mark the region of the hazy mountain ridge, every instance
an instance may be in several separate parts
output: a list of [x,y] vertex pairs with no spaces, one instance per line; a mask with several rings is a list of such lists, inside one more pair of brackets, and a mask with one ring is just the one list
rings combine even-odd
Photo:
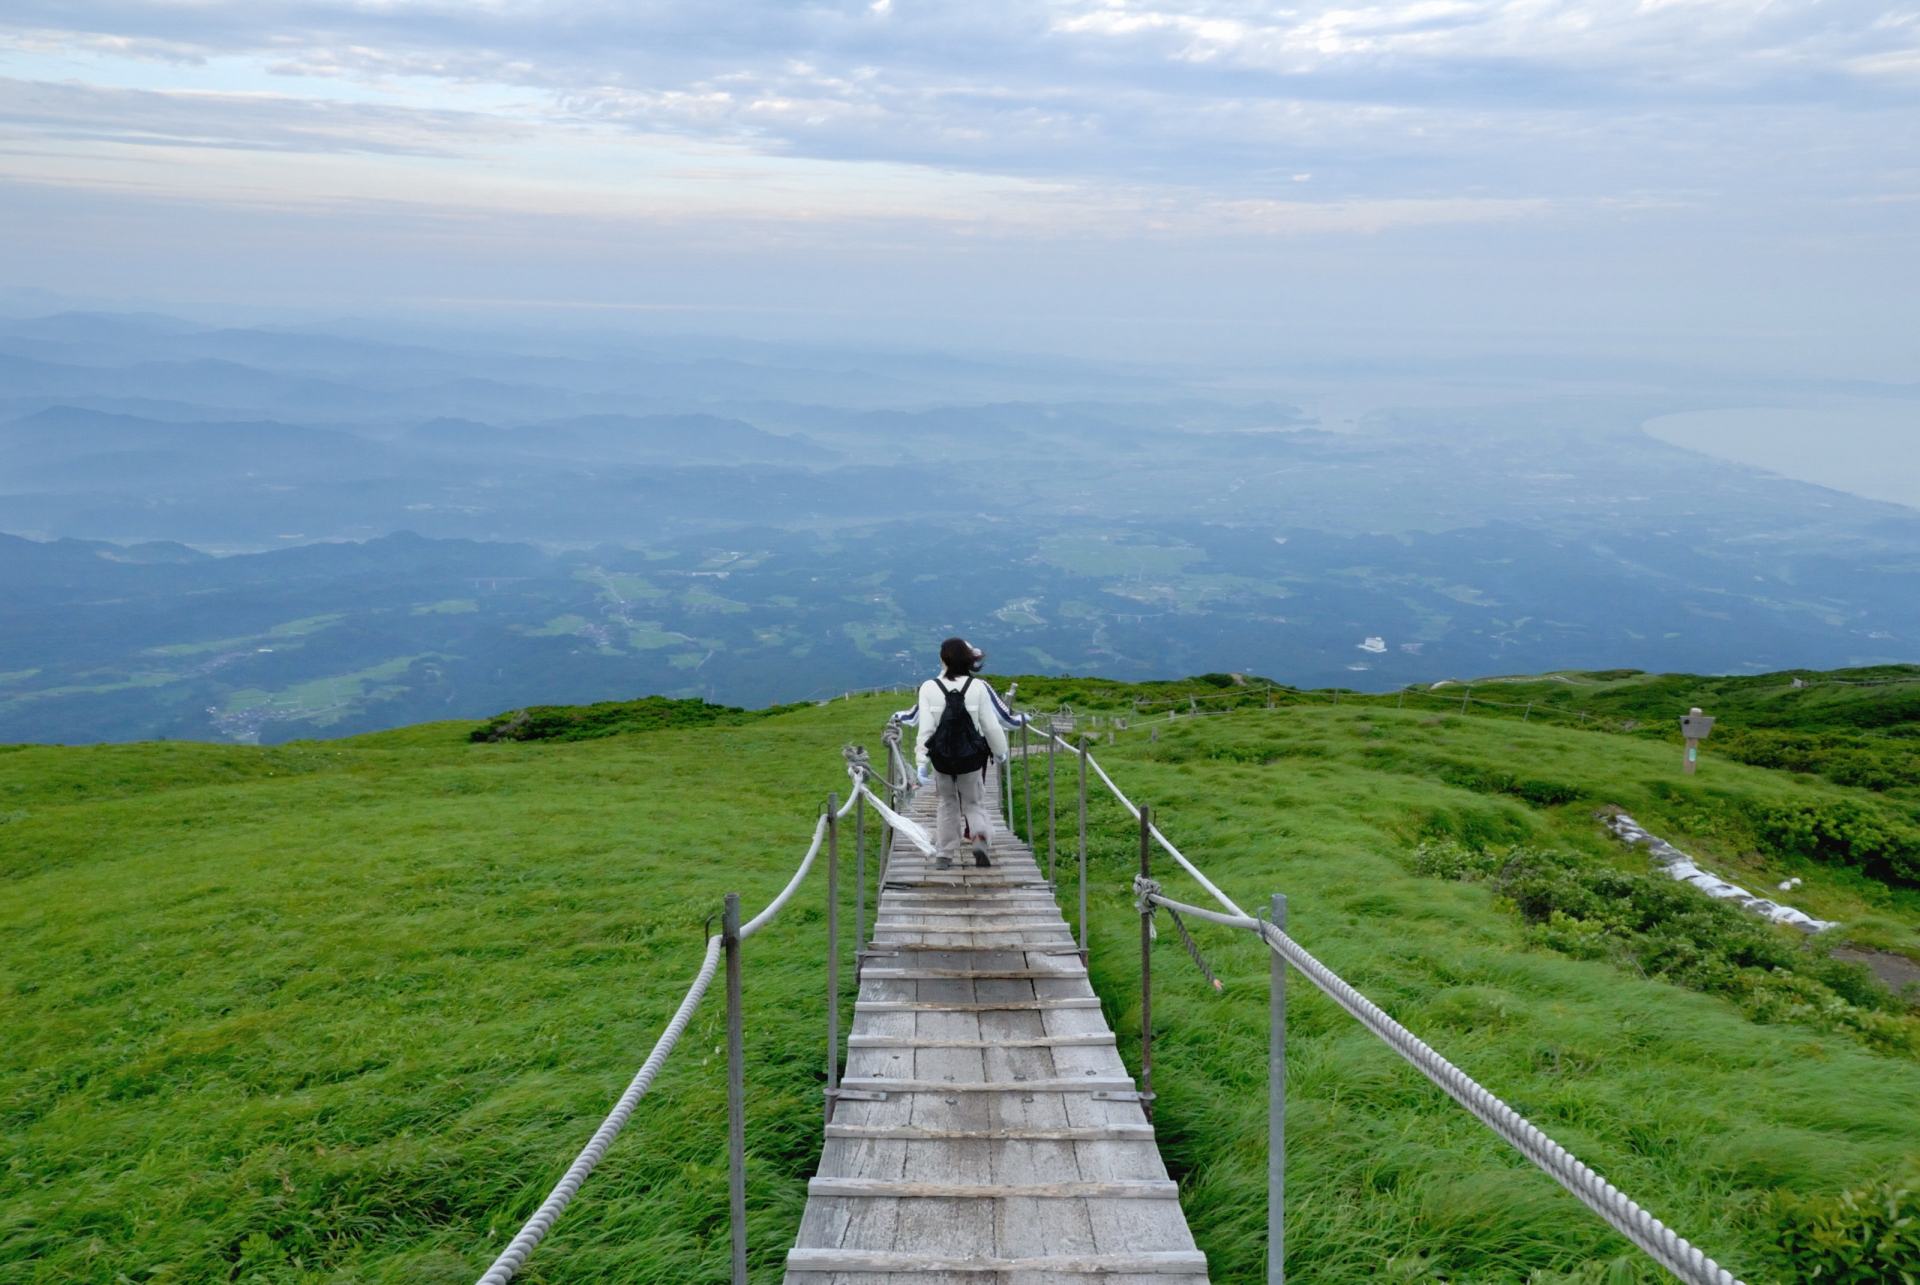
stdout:
[[1920,513],[1740,468],[1651,439],[1636,426],[1659,411],[1714,403],[1712,387],[1512,388],[1482,395],[1398,378],[1356,412],[1352,386],[1281,373],[1228,395],[1185,375],[1087,365],[571,333],[515,337],[405,329],[221,328],[152,317],[71,315],[0,324],[0,364],[18,373],[0,429],[0,531],[246,555],[138,568],[41,542],[0,544],[0,582],[15,598],[0,628],[0,737],[296,736],[652,691],[756,706],[790,697],[797,667],[802,695],[908,678],[940,632],[973,633],[1022,666],[1142,677],[1171,668],[1289,673],[1309,682],[1385,687],[1433,673],[1586,665],[1743,670],[1911,659],[1920,631]]

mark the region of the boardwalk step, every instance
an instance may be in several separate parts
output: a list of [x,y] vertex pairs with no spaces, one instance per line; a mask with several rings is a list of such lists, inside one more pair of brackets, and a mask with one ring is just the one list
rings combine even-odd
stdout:
[[956,1141],[1028,1141],[1073,1142],[1117,1141],[1152,1142],[1156,1136],[1150,1125],[1121,1125],[1043,1128],[938,1129],[929,1127],[866,1125],[833,1123],[826,1126],[825,1136],[829,1138],[887,1140]]
[[1093,995],[1043,999],[1019,999],[995,1001],[952,1002],[942,1001],[870,1000],[855,1001],[855,1013],[914,1012],[944,1012],[965,1013],[1067,1009],[1100,1009],[1100,1000]]
[[1051,899],[1037,901],[1028,906],[1011,906],[994,902],[902,905],[889,898],[880,907],[879,914],[887,918],[972,920],[984,918],[1017,919],[1038,919],[1048,922],[1064,922],[1063,917]]
[[[1044,1285],[1135,1284],[1208,1285],[1207,1258],[1196,1249],[1141,1105],[1147,1098],[1123,1067],[1061,907],[1064,885],[1048,878],[1047,863],[994,820],[991,869],[976,869],[965,859],[943,870],[896,835],[860,954],[857,1024],[844,1043],[855,1074],[840,1080],[839,1110],[825,1128],[827,1168],[808,1187],[808,1211],[785,1267],[785,1285]],[[982,1015],[936,1026],[881,1017],[893,1013]],[[1066,1026],[993,1016],[1074,1012]],[[909,813],[930,823],[933,801],[923,792]],[[999,799],[1001,783],[993,778],[985,790],[990,805]],[[987,1079],[1017,1068],[1032,1079]],[[919,1161],[903,1179],[902,1155]]]
[[1034,1080],[978,1081],[938,1081],[899,1079],[880,1077],[848,1077],[841,1081],[842,1087],[865,1091],[878,1091],[890,1094],[913,1093],[941,1094],[987,1092],[998,1093],[1053,1093],[1132,1092],[1136,1087],[1132,1078],[1089,1075],[1081,1078],[1059,1078]]
[[[1044,955],[1079,955],[1079,951],[1061,951],[1065,941],[1015,941],[1009,945],[930,945],[924,941],[876,941],[875,945],[882,945],[891,951],[929,951],[943,955]],[[973,933],[952,932],[944,934],[950,937],[972,937]],[[870,951],[870,955],[879,955],[879,951]]]
[[881,907],[882,913],[933,914],[1051,914],[1058,917],[1058,904],[1051,892],[1043,892],[1028,898],[964,897],[929,896],[922,899],[908,899],[898,893],[890,893],[884,897]]
[[1170,1180],[1145,1179],[1125,1181],[1045,1183],[1035,1184],[958,1184],[900,1181],[881,1179],[815,1177],[808,1182],[808,1195],[849,1198],[902,1199],[1138,1199],[1167,1200],[1178,1199],[1178,1184]]
[[930,1048],[971,1049],[1114,1046],[1117,1038],[1110,1032],[1091,1034],[1053,1036],[1022,1039],[965,1040],[961,1039],[940,1039],[875,1035],[849,1035],[848,1041],[849,1048]]
[[863,978],[870,980],[904,980],[908,981],[931,980],[1085,980],[1088,976],[1086,969],[949,969],[927,968],[904,969],[870,968],[863,971]]
[[1198,1251],[1137,1252],[1110,1254],[1053,1255],[1036,1257],[946,1257],[894,1251],[867,1251],[832,1249],[790,1249],[786,1268],[791,1272],[919,1274],[969,1274],[1032,1273],[1056,1275],[1122,1276],[1152,1275],[1199,1276],[1206,1272],[1206,1256]]
[[1025,926],[1057,926],[1067,922],[1056,909],[1048,904],[1036,906],[1030,910],[1009,912],[1003,908],[989,907],[948,910],[882,905],[878,922],[898,921],[911,926],[943,924],[969,925],[981,923],[1006,923]]

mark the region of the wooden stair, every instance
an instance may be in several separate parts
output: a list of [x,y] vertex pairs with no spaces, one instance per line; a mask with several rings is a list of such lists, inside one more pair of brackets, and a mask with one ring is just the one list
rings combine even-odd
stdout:
[[[784,1280],[792,1285],[1204,1285],[1209,1280],[1154,1139],[1068,928],[1032,852],[995,818],[991,869],[976,869],[964,858],[946,871],[896,837],[863,966],[842,1087],[854,1094],[838,1100]],[[934,799],[923,789],[911,809],[931,832]],[[998,805],[998,777],[989,787],[989,808]]]

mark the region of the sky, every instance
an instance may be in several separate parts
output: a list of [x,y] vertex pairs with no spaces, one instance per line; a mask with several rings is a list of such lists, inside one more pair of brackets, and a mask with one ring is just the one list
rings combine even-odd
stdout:
[[0,11],[0,286],[85,298],[307,309],[623,318],[703,330],[1247,363],[1287,356],[1361,358],[1543,353],[1903,382],[1920,373],[1920,4],[1790,0],[1416,0],[1395,4],[1197,0],[861,0],[851,3],[739,0],[10,0]]

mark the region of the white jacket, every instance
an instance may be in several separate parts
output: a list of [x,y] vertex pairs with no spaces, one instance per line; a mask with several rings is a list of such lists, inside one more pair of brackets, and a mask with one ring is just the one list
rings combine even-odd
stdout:
[[[927,754],[927,745],[946,708],[946,691],[959,689],[966,681],[938,677],[925,681],[920,689],[916,725],[915,759],[923,770],[932,770]],[[1008,742],[993,704],[993,696],[989,684],[976,676],[965,692],[965,706],[977,729],[985,739],[996,761],[1005,760],[1009,754]]]

